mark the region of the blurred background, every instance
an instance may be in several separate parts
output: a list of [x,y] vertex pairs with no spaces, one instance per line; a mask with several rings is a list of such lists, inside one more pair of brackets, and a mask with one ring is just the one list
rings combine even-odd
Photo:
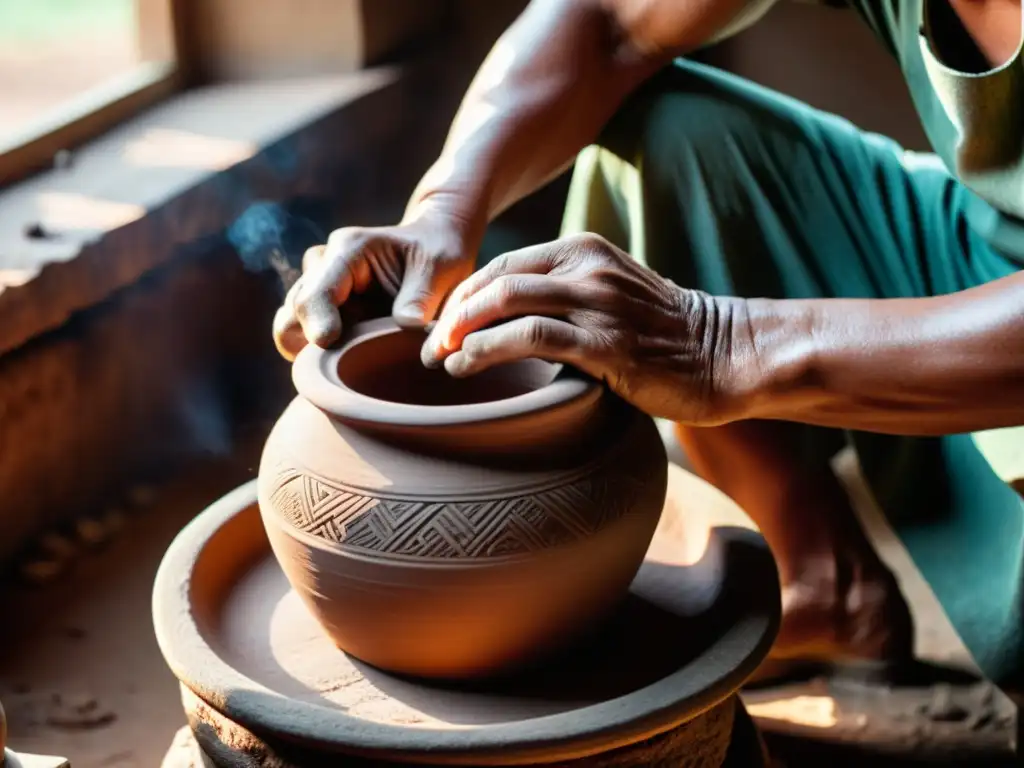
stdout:
[[[206,505],[255,474],[262,440],[292,393],[287,365],[274,353],[270,321],[304,250],[338,226],[393,223],[422,172],[436,156],[465,86],[494,40],[524,6],[523,0],[0,0],[0,566],[0,696],[9,714],[12,746],[22,751],[66,754],[77,768],[172,765],[176,734],[183,725],[175,680],[165,668],[152,636],[149,602],[154,569],[175,533]],[[895,65],[853,14],[782,0],[760,25],[698,56],[921,149],[925,144]],[[556,236],[568,180],[564,176],[499,218],[489,231],[481,258]]]
[[88,91],[128,72],[142,60],[137,30],[136,4],[131,0],[37,0],[27,3],[16,0],[4,0],[0,5],[0,137],[3,144],[9,146],[34,123],[79,98]]

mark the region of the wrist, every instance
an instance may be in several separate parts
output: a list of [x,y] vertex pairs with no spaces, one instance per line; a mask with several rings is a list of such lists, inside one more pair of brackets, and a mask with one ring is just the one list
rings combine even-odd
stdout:
[[408,201],[402,223],[425,219],[439,222],[458,236],[474,253],[482,241],[489,219],[487,207],[483,202],[486,197],[484,190],[475,188],[478,184],[477,175],[460,173],[453,161],[443,154],[423,176]]
[[796,300],[748,299],[716,299],[720,304],[719,312],[728,319],[719,323],[726,331],[728,338],[722,341],[729,354],[717,367],[720,374],[714,383],[721,402],[721,411],[726,421],[757,419],[785,419],[797,400],[809,395],[808,386],[815,356],[813,312],[809,303]]
[[425,193],[409,202],[401,222],[402,226],[425,223],[432,227],[444,230],[447,238],[457,242],[465,253],[476,253],[482,241],[487,225],[486,219],[480,221],[480,216],[468,210],[461,196],[446,192],[437,191]]

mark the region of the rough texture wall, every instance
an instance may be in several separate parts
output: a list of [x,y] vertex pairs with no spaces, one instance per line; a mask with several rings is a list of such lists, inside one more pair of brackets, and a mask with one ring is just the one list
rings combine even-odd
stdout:
[[[63,279],[36,283],[29,301],[26,285],[8,289],[4,299],[22,297],[19,313],[0,312],[0,337],[13,339],[0,356],[0,564],[33,542],[35,535],[116,502],[128,485],[154,472],[173,471],[189,460],[231,449],[231,436],[238,424],[279,413],[292,393],[287,365],[275,354],[270,335],[271,319],[281,298],[278,278],[267,258],[275,243],[261,242],[279,215],[299,235],[292,244],[276,243],[295,267],[304,248],[337,226],[391,224],[400,216],[407,196],[440,147],[450,119],[478,61],[473,46],[450,45],[460,57],[439,50],[409,64],[396,81],[351,104],[345,103],[266,146],[255,158],[237,167],[213,174],[117,233],[124,236],[90,244],[88,261],[75,254],[59,266]],[[122,197],[131,185],[107,174],[104,183]]]
[[277,408],[286,386],[287,369],[274,360],[268,331],[276,297],[275,287],[263,278],[245,272],[234,253],[222,247],[163,268],[94,309],[81,314],[61,329],[0,358],[0,562],[17,552],[34,533],[113,503],[129,483],[159,476],[184,461],[231,451],[239,417]]

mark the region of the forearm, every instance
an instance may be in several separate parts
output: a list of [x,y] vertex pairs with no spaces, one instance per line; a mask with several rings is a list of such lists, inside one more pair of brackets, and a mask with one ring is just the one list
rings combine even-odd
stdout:
[[488,222],[509,206],[534,191],[567,167],[582,148],[593,142],[624,99],[644,81],[675,56],[697,45],[735,16],[747,0],[700,0],[681,4],[674,0],[534,0],[497,43],[477,74],[457,114],[440,157],[429,170],[408,202],[407,221],[425,210],[439,209],[463,225],[470,240],[478,240]]
[[776,419],[851,429],[909,435],[938,435],[1024,424],[1024,277],[1024,273],[948,296],[919,299],[858,300],[753,300],[731,305],[731,347],[738,351],[733,375],[740,384],[735,399],[743,418]]
[[[471,238],[478,238],[490,220],[508,206],[540,186],[571,161],[577,151],[591,141],[641,74],[621,65],[610,17],[596,3],[567,0],[535,0],[500,38],[475,77],[454,120],[441,155],[420,182],[409,203],[407,219],[426,207],[437,207],[466,225]],[[616,83],[604,87],[610,77]]]

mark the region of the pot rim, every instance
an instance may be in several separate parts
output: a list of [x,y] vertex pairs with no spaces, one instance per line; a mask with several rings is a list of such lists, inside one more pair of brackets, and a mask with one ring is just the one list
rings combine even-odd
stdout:
[[554,380],[545,386],[517,396],[481,403],[439,406],[399,403],[377,399],[353,390],[342,381],[338,373],[340,363],[345,354],[359,345],[389,335],[408,332],[389,318],[355,324],[340,345],[329,350],[310,343],[299,352],[292,366],[292,378],[298,393],[319,409],[344,421],[407,427],[437,428],[478,424],[503,420],[551,409],[559,409],[581,401],[596,401],[602,393],[602,384],[569,367],[551,363],[557,370]]

